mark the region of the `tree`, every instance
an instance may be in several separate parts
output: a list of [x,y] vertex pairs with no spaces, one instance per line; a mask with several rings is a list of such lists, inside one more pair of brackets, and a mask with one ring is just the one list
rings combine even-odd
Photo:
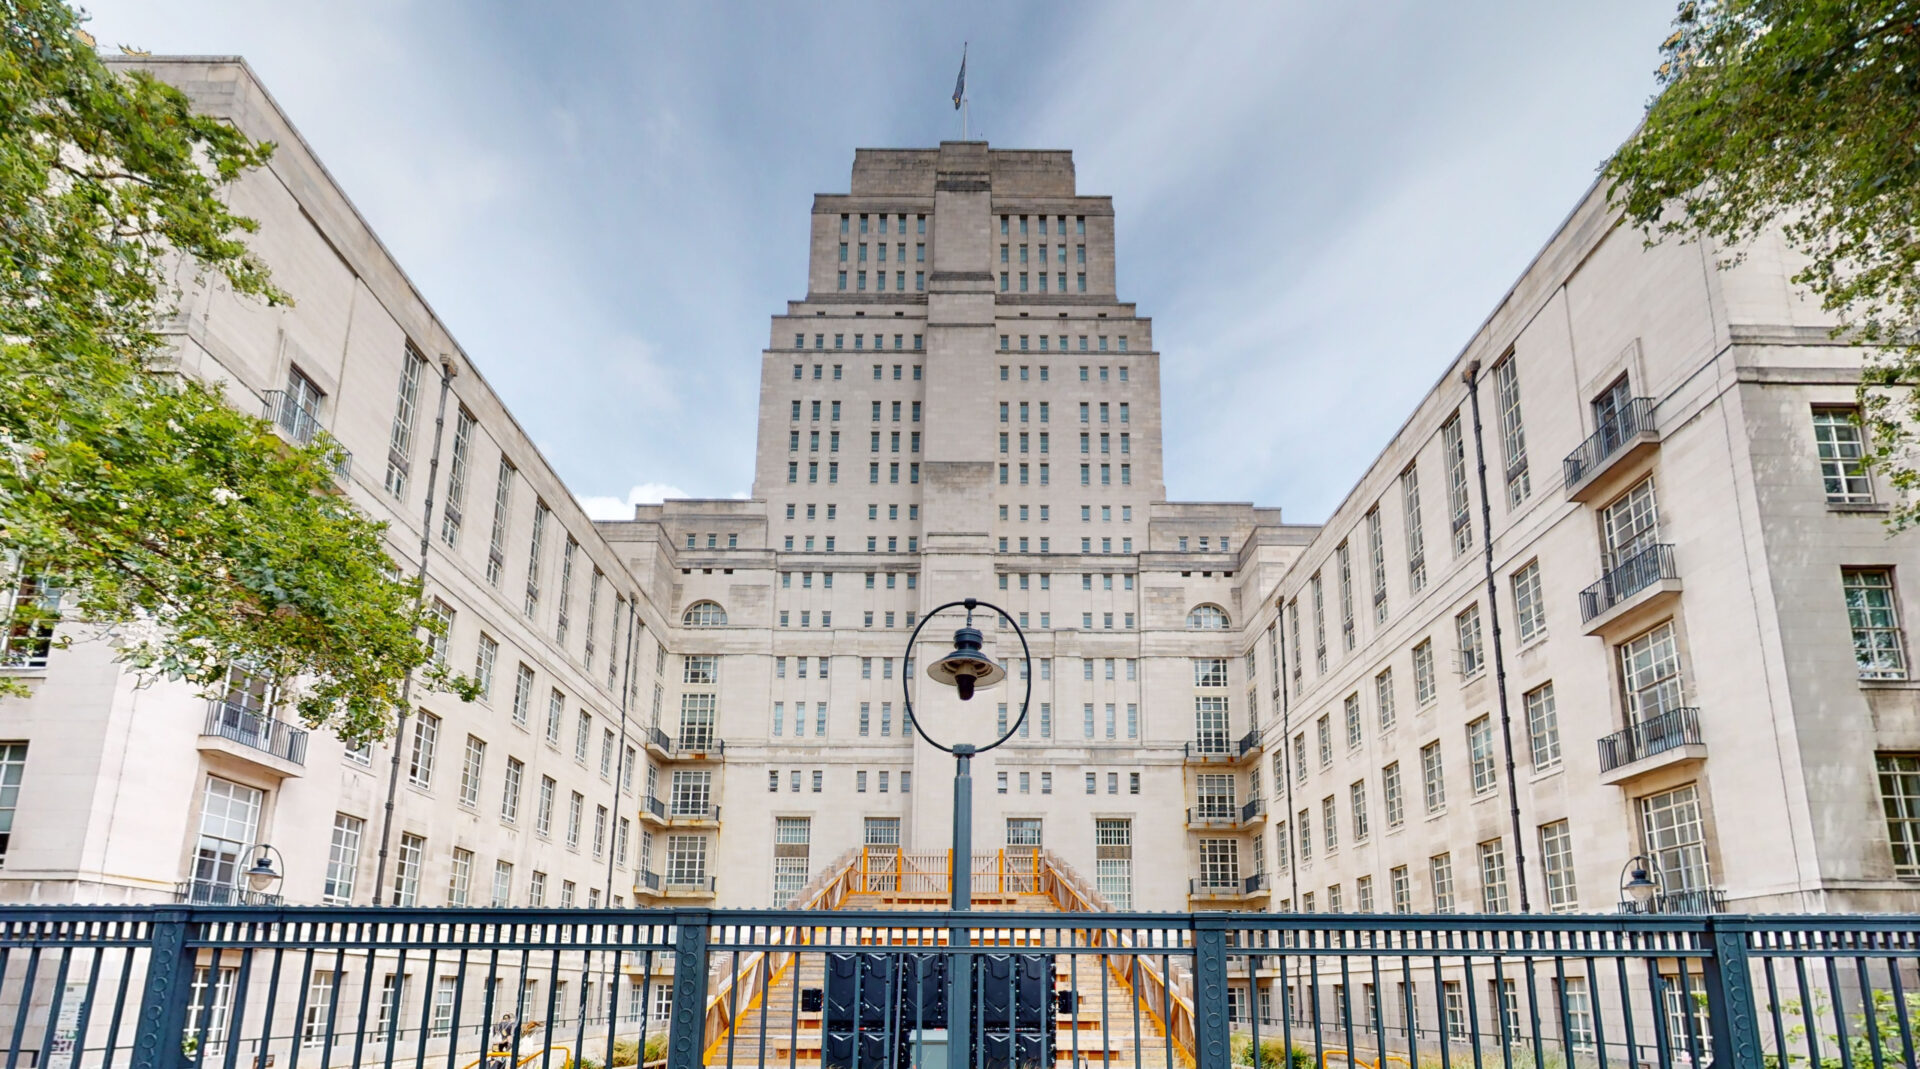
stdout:
[[0,455],[0,577],[11,591],[56,588],[59,599],[16,599],[13,635],[44,633],[57,611],[114,644],[122,661],[144,676],[185,680],[211,691],[235,665],[267,677],[305,722],[360,740],[385,730],[407,674],[430,661],[413,583],[397,578],[380,525],[358,512],[333,480],[339,446],[326,436],[300,447],[277,436],[266,421],[236,410],[217,386],[180,373],[157,326],[175,307],[174,273],[212,279],[272,305],[288,301],[244,243],[257,224],[229,210],[221,195],[237,178],[268,161],[272,148],[192,109],[184,95],[144,74],[109,70],[80,35],[76,13],[54,0],[0,0]]
[[1710,240],[1733,250],[1774,227],[1807,259],[1795,278],[1838,320],[1834,335],[1870,348],[1860,393],[1870,457],[1900,498],[1888,523],[1897,530],[1919,519],[1916,423],[1920,416],[1920,184],[1920,0],[1687,0],[1680,5],[1674,32],[1662,46],[1661,93],[1651,102],[1643,125],[1602,169],[1628,219],[1656,235]]

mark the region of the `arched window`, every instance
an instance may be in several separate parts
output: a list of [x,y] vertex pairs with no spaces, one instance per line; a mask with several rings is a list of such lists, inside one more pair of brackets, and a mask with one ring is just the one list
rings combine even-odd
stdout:
[[1227,630],[1229,626],[1229,617],[1225,610],[1214,604],[1202,604],[1191,610],[1187,618],[1188,629],[1199,630]]
[[724,609],[717,603],[710,600],[703,600],[689,606],[683,616],[683,624],[689,626],[723,626],[728,622]]

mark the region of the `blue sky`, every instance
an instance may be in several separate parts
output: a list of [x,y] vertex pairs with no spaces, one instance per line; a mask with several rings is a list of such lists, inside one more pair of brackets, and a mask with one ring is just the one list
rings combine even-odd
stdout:
[[758,361],[772,315],[803,294],[810,196],[845,189],[855,146],[925,146],[959,134],[949,99],[962,42],[969,41],[973,132],[1002,147],[1073,149],[1082,191],[1115,198],[1120,294],[1153,319],[1162,357],[1168,495],[1175,500],[1252,500],[1306,523],[1324,519],[1586,189],[1601,161],[1641,117],[1673,0],[1325,4],[518,4],[489,0],[104,0],[88,5],[99,41],[170,53],[244,55],[575,493],[601,517],[625,515],[628,500],[743,494],[751,486]]

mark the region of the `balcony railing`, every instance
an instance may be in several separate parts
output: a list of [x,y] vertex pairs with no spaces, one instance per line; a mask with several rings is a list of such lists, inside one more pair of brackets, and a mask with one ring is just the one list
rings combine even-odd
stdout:
[[291,763],[303,765],[306,754],[308,731],[231,704],[221,699],[214,699],[210,704],[203,731],[204,735],[224,738],[261,751]]
[[1237,808],[1230,800],[1220,799],[1203,800],[1199,805],[1187,808],[1187,823],[1192,824],[1232,824],[1237,822]]
[[1678,579],[1672,546],[1668,544],[1654,544],[1646,547],[1619,562],[1597,582],[1582,591],[1580,596],[1583,623],[1590,621],[1642,591],[1662,581]]
[[1660,713],[1598,740],[1600,771],[1604,773],[1663,752],[1690,745],[1705,745],[1696,707],[1682,707]]
[[713,893],[716,889],[716,877],[709,875],[669,875],[663,880],[664,890],[671,891]]
[[651,816],[662,821],[667,820],[667,808],[665,803],[656,797],[650,796],[644,799],[644,808],[643,815]]
[[[296,444],[309,445],[324,428],[316,414],[298,404],[296,400],[284,390],[270,390],[263,393],[263,418],[274,424],[278,430]],[[351,473],[351,453],[336,444],[338,454],[334,466],[335,476],[344,479]]]
[[720,805],[708,803],[699,805],[685,804],[673,804],[668,809],[667,817],[669,821],[718,822],[720,818]]
[[1629,442],[1640,434],[1652,432],[1655,428],[1653,398],[1636,397],[1620,410],[1615,418],[1602,424],[1563,461],[1564,486],[1572,488],[1600,468]]
[[1241,823],[1248,823],[1265,814],[1264,801],[1258,797],[1250,800],[1241,807],[1240,818]]
[[707,726],[697,731],[684,731],[677,739],[657,727],[649,728],[646,737],[646,745],[668,756],[695,755],[711,756],[724,755],[725,741],[714,737],[711,727]]
[[[945,1064],[1130,1064],[1231,1066],[1233,1047],[1291,1044],[1300,1062],[1331,1063],[1333,1050],[1363,1052],[1368,1065],[1607,1065],[1639,1067],[1889,1066],[1915,1064],[1905,999],[1920,955],[1920,924],[1911,913],[1719,916],[1717,891],[1668,895],[1657,915],[1421,915],[1108,912],[1081,896],[1082,911],[923,915],[835,909],[848,888],[836,878],[797,910],[318,907],[241,908],[227,905],[0,906],[0,949],[22,964],[9,973],[8,1062],[72,1052],[72,1064],[167,1069],[234,1062],[251,1066],[396,1062],[457,1067],[492,1059],[483,1045],[505,1011],[512,1045],[505,1064],[611,1062],[616,1041],[643,1049],[669,1020],[664,1067],[921,1064],[903,1033],[947,1026],[947,977],[1007,978],[1007,954],[1020,963],[1020,996],[973,1002],[975,1019],[950,1022],[1028,1051],[1005,1061],[984,1045]],[[383,960],[398,974],[419,961],[432,966],[435,1012],[382,1013],[374,998]],[[556,977],[616,977],[600,1011],[569,1009]],[[1266,880],[1234,877],[1192,885],[1215,897],[1261,893]],[[536,1008],[500,1005],[528,977],[545,979]],[[716,881],[703,871],[660,881],[674,890],[710,894]],[[196,976],[211,981],[221,969],[219,1013],[194,997]],[[952,925],[973,947],[953,952],[929,930]],[[1408,977],[1404,998],[1362,981]],[[1580,994],[1577,1037],[1566,990]],[[379,958],[365,971],[343,971],[368,954]],[[1052,1011],[1075,992],[1066,1023]],[[1472,1000],[1493,983],[1496,1005]],[[832,1042],[862,1057],[830,1057]]]
[[175,887],[175,900],[182,903],[210,906],[280,906],[285,901],[280,895],[257,892],[245,887],[213,881],[194,880],[177,883]]
[[1203,733],[1196,739],[1185,743],[1185,755],[1190,760],[1237,761],[1259,747],[1262,742],[1261,732],[1256,729],[1236,740],[1224,731]]
[[1714,914],[1726,912],[1726,894],[1723,888],[1703,887],[1695,889],[1658,893],[1644,905],[1630,902],[1621,902],[1618,906],[1618,912],[1629,914]]
[[644,870],[638,874],[638,883],[641,888],[650,892],[659,892],[662,884],[662,879],[659,873]]
[[1202,877],[1190,879],[1190,895],[1194,897],[1235,897],[1256,895],[1268,889],[1265,874],[1255,874],[1241,879],[1221,879]]

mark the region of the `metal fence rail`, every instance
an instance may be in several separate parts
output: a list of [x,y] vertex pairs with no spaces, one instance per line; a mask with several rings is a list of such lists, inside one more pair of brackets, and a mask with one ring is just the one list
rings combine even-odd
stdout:
[[568,1069],[659,1061],[665,1065],[921,1067],[946,1024],[941,984],[974,976],[974,1054],[949,1053],[949,1065],[1082,1067],[1367,1066],[1373,1069],[1621,1069],[1690,1067],[1883,1069],[1916,1064],[1915,1015],[1920,1012],[1920,919],[1907,916],[1426,916],[1100,913],[1084,892],[1049,880],[1042,891],[1070,913],[847,912],[835,909],[874,875],[851,866],[804,899],[809,909],[746,911],[169,907],[0,909],[0,1020],[9,1024],[5,1069]]

